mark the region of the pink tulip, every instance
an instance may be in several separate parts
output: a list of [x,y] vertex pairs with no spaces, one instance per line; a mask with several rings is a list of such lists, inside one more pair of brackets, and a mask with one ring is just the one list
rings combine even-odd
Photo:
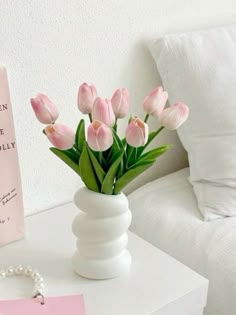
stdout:
[[34,111],[37,118],[41,123],[46,124],[51,124],[55,122],[59,115],[58,111],[56,107],[46,95],[42,94],[38,94],[36,97],[31,99],[31,105]]
[[136,117],[137,118],[133,118],[129,124],[126,129],[126,133],[125,134],[127,143],[131,146],[134,147],[138,147],[143,146],[147,143],[149,130],[148,125],[138,118]]
[[160,122],[162,125],[163,126],[170,130],[173,130],[178,128],[185,122],[188,117],[189,113],[189,109],[186,105],[181,102],[178,102],[165,109],[160,116]]
[[51,143],[57,148],[62,150],[66,150],[72,148],[74,144],[75,140],[75,134],[73,130],[73,129],[68,126],[62,124],[56,123],[57,124],[52,124],[47,126],[44,131],[48,138]]
[[124,88],[122,88],[116,90],[111,99],[112,107],[115,114],[116,118],[123,118],[127,115],[129,108],[129,97],[128,90]]
[[92,86],[87,85],[89,84],[83,83],[79,88],[77,100],[77,104],[80,111],[84,114],[90,114],[92,111],[94,100],[95,100],[97,96],[97,92],[95,86],[91,85]]
[[87,130],[87,141],[90,148],[95,151],[105,151],[111,147],[113,143],[113,137],[111,128],[109,127],[105,124],[100,121],[96,120],[90,124],[90,125]]
[[113,126],[115,123],[115,115],[113,111],[111,101],[107,99],[103,100],[102,98],[98,97],[97,97],[93,105],[92,116],[92,120],[98,120],[109,126]]
[[163,110],[166,104],[168,98],[168,94],[165,90],[164,92],[162,86],[158,86],[150,91],[146,97],[144,99],[143,104],[143,108],[146,113],[158,116],[159,117]]

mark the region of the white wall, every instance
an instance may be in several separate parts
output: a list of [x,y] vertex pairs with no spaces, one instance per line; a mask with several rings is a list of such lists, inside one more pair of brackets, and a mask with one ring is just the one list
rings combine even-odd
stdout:
[[[132,112],[141,113],[140,106],[141,101],[146,92],[158,83],[158,77],[154,63],[146,47],[146,40],[166,33],[197,29],[234,23],[236,16],[236,7],[235,0],[177,0],[147,0],[102,0],[98,1],[86,0],[59,0],[55,1],[43,0],[24,0],[20,1],[0,0],[0,62],[7,65],[13,104],[24,193],[25,204],[27,213],[44,209],[71,200],[74,192],[82,184],[78,177],[48,151],[48,142],[42,134],[40,125],[35,119],[29,104],[29,98],[39,91],[46,92],[58,106],[61,114],[60,120],[73,126],[81,118],[76,106],[77,87],[83,81],[96,84],[102,96],[110,96],[116,87],[126,86],[131,92]],[[166,133],[160,143],[175,142],[175,149],[170,153],[131,187],[137,187],[140,183],[175,170],[186,165],[186,157],[177,140],[175,133]]]

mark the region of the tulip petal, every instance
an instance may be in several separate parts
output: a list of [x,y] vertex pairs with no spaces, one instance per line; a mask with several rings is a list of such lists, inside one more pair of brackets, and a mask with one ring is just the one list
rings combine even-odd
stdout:
[[41,102],[45,107],[48,111],[50,115],[53,122],[55,122],[59,115],[57,107],[52,102],[47,96],[43,94],[39,94],[38,96],[39,96]]
[[110,148],[113,143],[113,137],[111,129],[104,125],[103,125],[98,129],[97,136],[97,140],[99,151],[105,151]]
[[117,89],[114,93],[111,99],[112,107],[115,114],[116,118],[123,118],[127,115],[129,108],[129,94],[127,89],[123,88],[121,89]]
[[138,129],[133,126],[129,128],[127,128],[125,136],[126,138],[127,143],[131,146],[136,147],[138,147],[142,145],[142,132]]
[[154,116],[160,117],[161,114],[164,109],[165,106],[168,98],[168,94],[165,90],[162,94],[157,96],[156,101],[156,107],[154,111],[150,114]]
[[148,139],[148,125],[146,124],[138,118],[133,118],[135,119],[132,119],[128,126],[127,125],[125,136],[126,136],[126,140],[129,145],[133,147],[139,147],[145,145]]
[[41,123],[46,124],[51,124],[55,122],[59,115],[59,113],[56,107],[46,95],[42,94],[38,94],[35,98],[31,98],[30,102],[33,109],[37,118]]
[[90,148],[95,151],[98,151],[97,136],[97,131],[92,127],[94,126],[90,125],[87,130],[87,141]]
[[159,116],[163,110],[167,101],[168,97],[168,93],[165,91],[163,91],[163,87],[162,86],[158,86],[150,91],[144,99],[143,102],[143,108],[146,113]]
[[87,130],[87,141],[90,148],[95,151],[105,151],[112,146],[113,142],[113,137],[111,129],[106,125],[100,121],[95,120],[91,123]]
[[188,117],[189,113],[189,109],[186,105],[181,102],[177,102],[168,108],[163,111],[160,117],[160,121],[162,125],[163,126],[168,129],[171,130],[177,129],[178,128],[185,122]]
[[97,96],[97,92],[95,86],[91,85],[92,86],[87,85],[89,84],[83,83],[79,88],[77,100],[77,104],[80,111],[84,114],[90,114],[92,111],[94,100],[95,100]]
[[50,125],[45,128],[45,132],[50,142],[57,148],[62,150],[66,150],[72,148],[74,144],[75,140],[75,134],[73,130],[68,126],[61,124],[57,124]]
[[94,102],[93,106],[92,115],[92,121],[97,120],[102,122],[108,126],[114,126],[115,122],[115,115],[112,108],[111,101],[107,100],[108,99],[103,100],[102,98],[98,97],[97,97]]

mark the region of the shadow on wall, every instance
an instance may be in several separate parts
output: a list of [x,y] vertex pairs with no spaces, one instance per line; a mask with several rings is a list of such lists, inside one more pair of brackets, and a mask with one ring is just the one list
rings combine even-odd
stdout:
[[[161,79],[156,67],[155,63],[149,51],[147,43],[144,41],[139,41],[132,49],[129,54],[126,67],[121,75],[120,82],[124,82],[124,86],[127,86],[130,92],[131,106],[131,114],[143,118],[144,114],[142,108],[142,100],[149,90],[158,85],[162,85]],[[174,131],[164,130],[156,140],[153,143],[150,148],[165,144],[173,144],[172,149],[170,150],[158,159],[154,166],[141,175],[125,189],[125,193],[128,194],[139,187],[146,183],[173,172],[188,166],[187,154],[179,140],[177,133]],[[150,131],[158,128],[159,124],[156,118],[151,117],[149,123]],[[123,123],[122,129],[124,130],[125,121]]]

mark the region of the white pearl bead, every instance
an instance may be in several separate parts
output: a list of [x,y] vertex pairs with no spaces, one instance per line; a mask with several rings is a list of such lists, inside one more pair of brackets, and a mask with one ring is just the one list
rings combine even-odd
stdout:
[[31,273],[30,277],[33,279],[37,278],[37,277],[39,274],[37,270],[33,270]]
[[38,275],[33,278],[35,282],[39,282],[38,281],[41,277],[42,276]]
[[15,268],[15,274],[18,275],[22,275],[24,271],[24,269],[20,264],[19,266]]
[[30,276],[32,274],[33,270],[34,269],[30,266],[27,266],[24,271],[24,273],[26,276]]
[[45,280],[41,277],[38,278],[34,281],[37,283],[43,283],[44,281]]
[[6,275],[9,276],[15,275],[14,274],[15,271],[13,267],[8,267],[6,271]]
[[5,270],[0,270],[0,278],[5,278],[6,277],[6,273]]
[[35,288],[38,289],[43,289],[44,288],[44,284],[43,283],[39,283],[35,285]]

